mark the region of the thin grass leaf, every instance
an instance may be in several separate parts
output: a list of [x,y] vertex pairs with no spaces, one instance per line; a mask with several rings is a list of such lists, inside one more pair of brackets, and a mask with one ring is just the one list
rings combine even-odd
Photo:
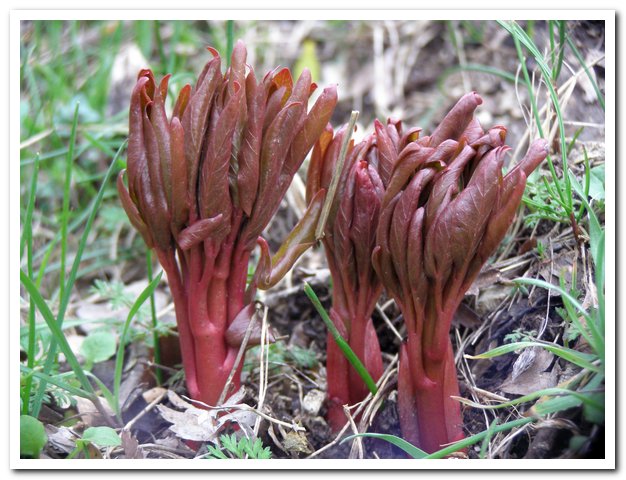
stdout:
[[544,397],[566,397],[570,396],[576,399],[574,406],[582,404],[586,404],[594,408],[602,408],[602,404],[596,401],[587,394],[565,388],[554,387],[536,391],[510,401],[494,405],[485,405],[460,397],[452,397],[462,403],[471,407],[487,410],[493,410],[512,407]]
[[555,21],[553,20],[549,20],[548,23],[549,38],[550,44],[550,48],[551,64],[554,65],[556,64],[556,47],[554,31],[554,25]]
[[585,61],[580,52],[573,42],[569,36],[568,36],[566,40],[567,44],[571,49],[577,59],[580,63],[588,77],[596,94],[599,103],[602,109],[605,110],[605,101],[604,96],[600,90],[595,78],[591,73],[588,66],[586,65]]
[[601,368],[591,363],[598,358],[594,355],[586,354],[578,351],[552,344],[534,341],[524,341],[522,342],[516,342],[500,346],[483,353],[476,355],[465,355],[466,358],[473,359],[483,359],[492,358],[516,351],[520,349],[532,347],[538,347],[543,348],[556,355],[574,364],[593,372],[600,372]]
[[415,459],[421,459],[429,457],[427,453],[403,439],[394,435],[377,433],[363,433],[359,434],[351,435],[343,439],[339,443],[343,443],[350,440],[361,437],[366,437],[380,439],[388,442],[396,446]]
[[29,191],[28,202],[23,223],[23,229],[20,241],[20,258],[22,258],[24,250],[27,235],[32,236],[32,218],[36,197],[40,155],[37,152],[33,169]]
[[[55,340],[58,347],[65,356],[68,363],[83,388],[90,396],[88,397],[94,404],[98,410],[106,417],[107,415],[98,400],[94,390],[88,379],[86,374],[72,350],[65,336],[57,323],[57,321],[48,306],[46,302],[39,292],[36,286],[28,276],[20,269],[20,279],[22,284],[26,289],[29,295],[33,300],[48,326]],[[45,390],[45,381],[40,384]]]
[[113,157],[115,154],[115,150],[101,140],[101,137],[105,135],[103,134],[97,136],[91,134],[87,131],[83,131],[82,133],[85,138],[91,146],[96,148],[108,157]]
[[227,20],[226,25],[226,35],[227,39],[226,50],[226,57],[227,67],[230,67],[231,57],[233,51],[234,43],[234,20]]
[[571,140],[568,144],[567,147],[567,155],[569,156],[571,153],[580,135],[584,130],[585,126],[578,128],[575,132]]
[[481,447],[479,454],[479,458],[484,459],[491,440],[495,432],[495,428],[498,423],[498,418],[495,418],[491,423],[486,431],[486,435],[482,442]]
[[[539,399],[530,410],[530,414],[542,416],[572,408],[580,406],[583,402],[577,396],[571,395],[544,398]],[[579,390],[578,394],[589,396],[597,394],[604,380],[604,374],[596,374]],[[589,408],[601,409],[600,411],[604,412],[604,405],[592,398],[588,405],[584,404]]]
[[553,67],[553,79],[555,83],[558,79],[562,68],[564,57],[565,48],[566,28],[566,21],[561,20],[556,22],[558,26],[559,34],[559,46],[558,48],[559,52],[555,67]]
[[80,103],[76,101],[72,126],[70,135],[68,151],[66,158],[66,165],[62,207],[60,233],[61,231],[61,253],[60,260],[61,264],[60,273],[60,291],[59,296],[63,299],[66,288],[66,271],[67,241],[67,230],[69,219],[69,214],[70,198],[71,194],[70,190],[71,184],[76,136]]
[[130,326],[132,320],[143,304],[148,298],[152,296],[155,289],[161,279],[163,272],[160,272],[148,285],[137,298],[133,304],[129,312],[120,337],[120,341],[115,363],[114,380],[114,408],[119,416],[121,413],[121,407],[119,404],[119,399],[122,371],[124,360],[124,352],[126,340]]
[[[541,120],[539,116],[539,112],[532,82],[526,65],[526,61],[521,48],[521,44],[519,38],[512,33],[519,61],[521,66],[525,84],[527,88],[531,105],[531,110],[535,120],[535,124],[541,138],[545,138]],[[567,210],[567,205],[566,198],[561,188],[555,168],[550,156],[547,156],[548,166],[554,181],[558,197],[554,196],[560,204]]]
[[[158,331],[158,321],[156,311],[156,299],[155,301],[154,290],[150,295],[150,307],[153,343],[153,360],[155,365],[161,365],[161,356]],[[150,284],[153,282],[152,259],[151,251],[148,249],[146,252],[146,260],[148,281]],[[157,367],[155,369],[155,375],[157,380],[157,384],[160,385],[163,383],[163,371]],[[120,347],[123,348],[123,343],[120,342]]]
[[62,389],[75,396],[91,400],[93,398],[93,394],[61,380],[60,378],[66,376],[66,374],[51,376],[32,369],[24,365],[20,364],[20,370],[29,377],[33,377],[44,381],[49,384],[54,385]]
[[466,448],[484,439],[488,434],[493,435],[511,430],[515,428],[518,428],[537,420],[533,417],[525,417],[496,426],[492,429],[486,430],[482,432],[464,439],[429,455],[424,459],[439,459],[444,458],[455,452]]
[[[103,181],[97,196],[94,200],[81,237],[78,246],[72,267],[67,282],[64,296],[60,298],[59,308],[56,319],[55,326],[61,331],[66,310],[69,303],[70,295],[78,274],[78,270],[91,228],[98,211],[103,198],[106,187],[117,166],[117,161],[127,142],[124,142],[118,150],[111,164]],[[48,354],[43,369],[43,374],[48,374],[51,370],[55,360],[58,338],[53,338],[49,348]],[[36,417],[39,413],[45,392],[45,382],[41,382],[40,386],[34,401],[33,413]],[[61,336],[65,339],[62,333]]]
[[603,233],[603,229],[595,212],[588,201],[588,195],[585,195],[583,188],[578,181],[572,171],[568,172],[574,190],[580,198],[588,214],[589,220],[589,229],[591,252],[595,264],[598,265],[598,260],[597,258],[598,254],[597,250],[600,244],[599,240]]
[[[88,378],[95,382],[100,391],[110,407],[114,412],[116,403],[115,399],[112,393],[104,383],[96,376],[88,370],[85,370],[85,373]],[[118,420],[122,421],[121,417],[118,412]]]
[[[34,369],[36,352],[36,329],[35,304],[31,297],[29,300],[28,323],[27,365],[29,369]],[[30,398],[32,386],[32,376],[26,379],[22,394],[24,400],[23,407],[24,409],[23,414],[30,414]],[[29,234],[28,248],[28,252],[27,254],[29,258],[28,265],[28,273],[29,277],[32,277],[32,256],[30,252],[32,247],[30,236]]]
[[[536,62],[539,68],[551,98],[557,119],[559,130],[559,138],[563,172],[568,172],[569,170],[566,153],[567,149],[567,143],[565,139],[565,130],[558,95],[553,85],[550,70],[537,46],[522,28],[515,22],[506,22],[497,20],[499,24],[512,35],[516,44],[520,42],[525,46],[532,55]],[[568,215],[572,212],[572,202],[571,185],[569,181],[569,177],[566,173],[564,176],[565,186],[565,193],[561,192],[559,185],[558,191],[562,193],[561,199],[566,206],[566,211]],[[549,156],[548,157],[548,164],[555,182],[558,178],[555,171]],[[538,119],[538,110],[536,110],[536,104],[534,104],[533,109],[536,119]],[[527,73],[525,62],[521,61],[523,70]],[[532,97],[532,84],[529,89],[529,93]],[[542,138],[540,123],[538,122],[538,126]],[[527,77],[527,84],[531,80]]]
[[[561,287],[538,279],[523,278],[519,278],[514,281],[519,284],[526,284],[533,285],[548,289],[557,291],[561,296],[564,301],[570,302],[573,307],[585,318],[585,326],[576,314],[569,316],[577,329],[578,329],[600,359],[604,363],[604,355],[605,347],[604,334],[600,329],[596,322],[592,317],[579,302]],[[579,351],[577,354],[582,355]]]
[[442,74],[437,81],[438,88],[442,93],[445,89],[444,84],[447,79],[452,75],[460,71],[471,71],[496,76],[511,83],[515,83],[515,75],[500,69],[486,65],[467,63],[469,64],[459,65],[447,68]]
[[405,450],[408,442],[398,437],[392,435],[373,433],[363,433],[350,436],[345,439],[346,440],[358,437],[367,437],[378,438],[392,443],[405,451],[417,459],[439,459],[444,458],[460,450],[462,450],[481,441],[488,435],[492,435],[521,427],[536,420],[536,417],[526,417],[495,426],[493,429],[490,428],[482,432],[462,440],[428,455],[422,456],[426,453],[410,444],[408,444],[419,452]]
[[605,254],[605,232],[603,229],[598,243],[595,261],[595,279],[598,302],[598,323],[599,329],[603,332],[605,332],[605,296],[604,292],[605,272],[605,262],[604,258]]
[[366,384],[370,392],[375,395],[378,391],[376,384],[363,364],[352,350],[347,342],[343,339],[322,305],[319,299],[309,284],[305,282],[304,286],[304,290],[307,296],[310,300],[321,317],[334,339],[346,358]]

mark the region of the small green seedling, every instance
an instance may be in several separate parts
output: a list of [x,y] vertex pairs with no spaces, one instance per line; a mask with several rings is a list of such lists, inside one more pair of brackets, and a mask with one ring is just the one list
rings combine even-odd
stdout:
[[112,357],[116,352],[116,341],[115,337],[112,333],[104,331],[97,331],[88,335],[81,344],[80,351],[85,360],[85,369],[90,370],[93,366],[93,364],[105,361]]
[[113,447],[121,445],[121,439],[113,428],[101,426],[103,427],[91,427],[86,429],[83,434],[82,438],[76,441],[74,450],[69,454],[68,459],[74,458],[77,455],[83,451],[85,458],[89,458],[90,455],[88,447],[91,444],[99,448],[106,447]]
[[231,458],[244,459],[271,459],[272,453],[269,447],[263,447],[262,441],[258,438],[253,441],[244,437],[238,440],[234,434],[230,435],[220,435],[221,448],[217,446],[208,446],[209,453],[207,458],[212,459],[227,459]]
[[22,415],[20,418],[20,458],[39,458],[40,453],[48,440],[43,424],[37,419],[28,415]]

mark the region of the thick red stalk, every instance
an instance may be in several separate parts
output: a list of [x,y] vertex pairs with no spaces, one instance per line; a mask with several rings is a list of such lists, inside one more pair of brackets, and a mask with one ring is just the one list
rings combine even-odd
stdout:
[[156,249],[159,260],[167,275],[170,288],[174,302],[183,365],[186,377],[186,383],[191,397],[196,398],[199,394],[197,379],[194,338],[190,326],[188,307],[187,294],[183,282],[187,282],[187,278],[181,281],[177,264],[172,251],[164,252]]
[[[403,437],[429,453],[439,450],[442,446],[463,439],[462,418],[459,402],[450,397],[460,395],[451,340],[446,336],[446,346],[441,355],[429,355],[430,346],[424,337],[413,332],[409,332],[407,340],[402,346],[399,369],[398,406]],[[426,323],[445,321],[442,317],[424,318]]]

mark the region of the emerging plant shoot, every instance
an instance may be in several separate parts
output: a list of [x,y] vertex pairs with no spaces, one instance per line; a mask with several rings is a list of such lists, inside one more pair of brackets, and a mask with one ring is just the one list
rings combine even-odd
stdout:
[[[383,372],[381,352],[377,336],[372,323],[371,316],[383,288],[371,264],[371,256],[375,245],[377,224],[384,192],[397,157],[378,145],[375,134],[371,134],[355,147],[351,141],[340,175],[338,186],[325,227],[323,242],[333,283],[331,318],[336,327],[376,382]],[[328,419],[332,429],[339,430],[347,422],[342,405],[360,403],[366,396],[369,390],[356,371],[349,363],[329,333],[327,341],[327,377],[329,405]],[[334,135],[331,126],[321,136],[313,151],[307,179],[307,198],[309,203],[319,191],[328,189],[340,158],[340,152],[347,130],[345,126]],[[390,129],[397,133],[395,125],[388,125]]]
[[[118,189],[122,203],[134,227],[140,232],[148,247],[154,249],[167,275],[174,302],[187,385],[191,397],[213,405],[220,399],[247,327],[255,311],[253,299],[256,286],[267,288],[280,279],[301,253],[313,243],[310,227],[318,218],[325,191],[314,197],[304,217],[273,260],[268,258],[267,245],[260,235],[276,211],[296,171],[327,125],[337,100],[335,87],[326,88],[308,112],[308,100],[316,87],[306,69],[295,83],[288,68],[275,69],[258,82],[251,67],[246,66],[246,48],[239,40],[234,47],[230,68],[223,75],[219,53],[209,48],[214,58],[206,64],[194,87],[187,85],[181,90],[170,118],[166,116],[165,106],[169,75],[157,84],[151,70],[141,70],[131,98],[127,171],[128,188],[123,183],[124,171],[118,177]],[[250,254],[258,243],[262,246],[263,256],[256,279],[246,288]],[[236,390],[239,385],[240,364],[231,387]]]
[[377,127],[377,144],[397,156],[382,203],[373,262],[384,286],[402,310],[408,336],[401,348],[398,385],[398,407],[404,438],[428,452],[434,452],[443,445],[463,438],[462,420],[459,403],[449,397],[460,395],[449,331],[453,316],[468,289],[505,234],[519,206],[528,176],[547,155],[547,143],[542,140],[535,141],[522,161],[503,176],[502,171],[504,155],[510,148],[504,145],[506,129],[498,125],[484,132],[472,113],[483,101],[475,92],[461,98],[431,135],[416,139],[404,145],[393,140],[383,128]]

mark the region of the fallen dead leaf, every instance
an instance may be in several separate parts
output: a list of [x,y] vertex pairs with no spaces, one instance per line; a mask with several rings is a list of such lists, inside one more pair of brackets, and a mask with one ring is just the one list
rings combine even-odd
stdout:
[[121,435],[122,447],[125,454],[125,458],[130,459],[142,459],[146,457],[136,438],[128,431],[122,431]]
[[221,405],[214,407],[199,408],[179,396],[171,390],[168,391],[168,399],[177,410],[163,405],[156,405],[163,419],[173,424],[168,428],[182,439],[197,441],[214,441],[223,426],[229,423],[236,423],[249,434],[253,434],[253,427],[256,420],[256,414],[250,410],[249,406],[241,403],[245,395],[245,388],[242,387]]
[[60,453],[69,454],[74,450],[76,441],[79,437],[69,428],[64,426],[58,427],[48,424],[44,426],[48,437],[48,444],[56,451]]
[[290,431],[284,434],[282,444],[285,450],[293,454],[303,453],[306,454],[312,453],[306,437],[302,432]]
[[325,393],[317,389],[312,389],[305,395],[303,399],[302,406],[303,410],[308,414],[312,416],[316,416],[320,410],[322,406],[325,399]]
[[[553,387],[557,384],[558,376],[555,368],[548,370],[554,359],[554,355],[543,348],[533,348],[531,349],[525,349],[516,361],[511,372],[507,378],[498,389],[503,392],[515,395],[526,395],[539,390]],[[532,351],[534,353],[524,353]]]
[[[76,397],[76,408],[81,417],[83,423],[89,427],[100,426],[109,426],[108,422],[96,408],[90,400],[80,397]],[[114,417],[114,413],[104,398],[99,397],[100,402],[104,410],[110,417]]]

